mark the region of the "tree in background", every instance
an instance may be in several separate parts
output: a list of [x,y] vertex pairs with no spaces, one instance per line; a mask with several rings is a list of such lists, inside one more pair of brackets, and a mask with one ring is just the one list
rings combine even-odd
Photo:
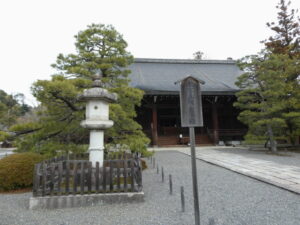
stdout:
[[10,137],[10,134],[8,133],[9,127],[17,123],[19,118],[23,116],[31,110],[31,107],[24,103],[24,95],[20,93],[14,95],[10,94],[8,94],[4,91],[0,89],[0,141],[3,141]]
[[57,150],[64,151],[73,151],[73,152],[86,150],[87,146],[82,145],[88,143],[88,131],[80,126],[80,121],[84,120],[84,103],[79,102],[77,96],[86,88],[90,87],[93,78],[97,73],[102,73],[102,81],[107,89],[118,94],[118,103],[110,105],[110,118],[115,122],[113,127],[107,130],[106,135],[106,139],[111,143],[126,144],[133,151],[139,151],[144,152],[149,141],[142,131],[141,127],[134,119],[136,116],[135,107],[139,105],[144,93],[140,90],[128,86],[129,80],[128,76],[130,72],[127,68],[133,61],[132,55],[126,51],[127,44],[121,35],[112,26],[108,26],[101,24],[92,24],[85,30],[78,33],[75,37],[76,54],[69,54],[67,55],[59,54],[56,61],[52,66],[58,70],[59,74],[53,75],[51,80],[38,80],[32,87],[33,94],[41,104],[41,110],[39,113],[39,121],[15,126],[11,129],[20,134],[17,142],[20,151],[36,151],[51,154],[56,154]]
[[198,52],[193,53],[194,59],[197,60],[202,60],[204,55],[205,54],[201,51],[196,51]]
[[238,118],[250,128],[246,136],[246,140],[269,140],[272,151],[277,151],[275,138],[287,139],[294,144],[296,137],[300,135],[300,89],[299,85],[300,63],[300,50],[299,45],[300,35],[299,18],[295,19],[295,10],[288,10],[289,3],[281,0],[277,7],[279,9],[277,25],[273,22],[266,25],[274,31],[275,35],[264,41],[265,47],[259,54],[245,57],[240,60],[239,64],[241,68],[245,73],[240,76],[236,84],[241,90],[237,95],[237,101],[234,105],[242,110]]
[[285,131],[291,142],[295,144],[295,140],[300,134],[300,95],[300,88],[299,84],[300,76],[300,70],[299,66],[300,56],[300,18],[296,16],[296,11],[293,9],[289,10],[291,2],[290,1],[280,0],[280,2],[276,8],[279,9],[277,23],[267,23],[268,27],[275,32],[275,36],[270,36],[268,40],[263,41],[268,52],[272,54],[279,55],[286,58],[286,68],[283,68],[283,72],[287,74],[284,81],[285,85],[285,94],[281,102],[283,106],[282,115],[286,123]]

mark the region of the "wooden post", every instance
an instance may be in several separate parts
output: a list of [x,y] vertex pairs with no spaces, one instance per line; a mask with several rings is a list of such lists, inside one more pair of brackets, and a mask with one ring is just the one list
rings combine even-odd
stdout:
[[172,180],[172,176],[173,175],[169,174],[169,192],[171,196],[173,192],[173,185]]
[[80,179],[80,194],[83,195],[84,193],[84,178],[85,180],[84,176],[85,170],[84,165],[85,167],[83,160],[81,163]]
[[50,181],[51,179],[50,188],[50,195],[53,195],[54,193],[54,188],[55,184],[54,186],[55,182],[54,180],[55,178],[54,179],[55,173],[55,163],[51,163],[50,166]]
[[181,204],[182,212],[185,212],[185,202],[184,191],[184,187],[182,186],[180,187],[181,199]]
[[124,186],[124,192],[127,192],[127,161],[128,160],[124,159],[124,172],[123,170],[124,174],[123,172]]
[[92,189],[92,162],[88,162],[88,171],[87,180],[88,192],[91,193]]
[[35,198],[38,194],[39,186],[40,177],[39,174],[39,170],[40,164],[35,164],[34,170],[33,183],[33,195]]
[[63,170],[63,162],[59,162],[58,167],[58,187],[57,192],[59,196],[61,193],[61,187]]
[[69,186],[70,178],[70,163],[68,160],[66,163],[66,172],[65,176],[66,174],[65,181],[66,184],[65,185],[65,191],[66,195],[68,195],[70,190]]
[[117,188],[120,193],[121,188],[120,181],[120,166],[121,160],[116,161],[117,163]]
[[132,160],[130,161],[131,173],[131,192],[134,192],[134,160]]
[[96,193],[99,193],[99,162],[96,162],[96,168],[95,175],[95,179],[96,183],[95,181],[96,185],[95,183],[96,187]]
[[213,129],[213,137],[214,141],[213,139],[215,145],[217,145],[219,142],[219,132],[218,115],[217,105],[216,103],[212,103],[212,113]]
[[113,190],[113,160],[110,160],[109,163],[109,169],[110,167],[109,173],[110,187],[110,192],[114,191]]
[[157,106],[154,104],[153,103],[152,110],[152,142],[153,146],[157,146],[158,144],[158,140],[157,125]]
[[77,171],[78,165],[76,164],[78,164],[75,160],[73,163],[73,194],[76,195],[77,193]]
[[106,191],[106,174],[107,176],[106,171],[106,166],[104,162],[103,164],[103,175],[102,173],[103,177],[102,175],[103,183],[103,193],[107,192]]
[[46,182],[47,174],[46,176],[47,170],[47,164],[43,162],[42,165],[42,196],[45,196],[46,194]]

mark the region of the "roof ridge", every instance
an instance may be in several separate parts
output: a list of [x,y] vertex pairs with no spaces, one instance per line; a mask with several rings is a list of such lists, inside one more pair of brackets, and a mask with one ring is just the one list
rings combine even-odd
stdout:
[[236,61],[231,59],[225,60],[212,60],[214,59],[204,60],[186,59],[172,59],[154,58],[134,58],[134,62],[137,63],[164,63],[189,64],[236,64]]

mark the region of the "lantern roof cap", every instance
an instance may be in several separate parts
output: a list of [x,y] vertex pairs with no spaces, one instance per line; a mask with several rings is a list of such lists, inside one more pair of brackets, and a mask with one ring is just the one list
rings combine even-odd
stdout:
[[92,88],[86,89],[83,92],[83,93],[78,96],[80,101],[97,100],[103,100],[110,103],[118,101],[117,100],[117,94],[113,93],[111,93],[106,89],[105,89],[103,84],[101,80],[102,76],[101,70],[98,74],[94,75],[93,79]]
[[86,89],[83,92],[83,93],[79,95],[79,100],[83,101],[94,100],[103,100],[107,102],[112,103],[117,101],[117,94],[113,93],[111,93],[106,89],[98,87],[92,87],[94,88]]

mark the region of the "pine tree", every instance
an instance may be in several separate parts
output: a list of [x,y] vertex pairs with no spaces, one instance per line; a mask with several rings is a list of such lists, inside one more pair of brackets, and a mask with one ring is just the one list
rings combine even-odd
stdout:
[[277,18],[278,19],[277,23],[273,22],[266,24],[270,29],[275,32],[275,35],[270,37],[266,40],[262,41],[265,45],[268,51],[274,54],[288,54],[290,58],[296,58],[300,57],[300,19],[295,15],[298,11],[293,9],[289,10],[289,7],[291,3],[290,0],[287,4],[285,0],[280,0],[279,4],[275,7],[279,10]]
[[279,9],[278,16],[278,24],[272,23],[266,25],[274,31],[275,35],[264,41],[265,47],[259,54],[242,58],[239,64],[241,68],[245,72],[238,80],[237,85],[241,90],[237,95],[238,98],[235,106],[243,110],[238,117],[241,121],[248,125],[249,129],[246,139],[251,140],[251,139],[270,140],[272,152],[277,150],[275,139],[288,139],[293,143],[296,137],[300,135],[300,97],[299,76],[300,72],[299,47],[300,34],[299,19],[295,20],[295,10],[288,11],[288,7],[290,2],[286,4],[285,0],[281,0],[277,7]]
[[277,23],[267,23],[267,26],[276,33],[268,39],[263,42],[266,46],[266,50],[270,53],[278,55],[283,55],[290,58],[289,63],[284,71],[287,73],[286,79],[284,81],[286,85],[286,93],[284,99],[282,100],[282,104],[285,105],[282,114],[285,119],[286,123],[286,132],[288,137],[289,135],[291,143],[295,143],[295,139],[300,135],[299,131],[300,127],[299,125],[300,121],[300,101],[299,103],[300,87],[299,83],[300,77],[299,67],[300,59],[300,17],[295,15],[298,11],[293,9],[289,9],[291,3],[290,1],[280,0],[280,1],[276,8],[279,10],[278,15],[278,19]]
[[56,61],[52,66],[58,70],[59,74],[53,75],[51,80],[40,80],[34,83],[32,88],[33,94],[41,104],[41,110],[38,122],[19,125],[11,128],[19,134],[18,142],[20,151],[37,151],[49,154],[56,154],[57,150],[64,151],[82,151],[88,147],[82,145],[88,143],[88,131],[80,127],[80,121],[84,120],[84,103],[78,101],[78,95],[86,88],[90,87],[92,78],[100,72],[103,76],[102,81],[107,89],[118,94],[118,103],[110,105],[110,118],[115,122],[113,127],[105,133],[107,142],[125,144],[133,151],[138,151],[145,152],[148,139],[142,131],[141,127],[134,119],[136,115],[135,107],[139,105],[144,93],[140,90],[128,86],[129,80],[128,76],[130,72],[127,68],[133,61],[132,55],[126,51],[127,44],[121,35],[111,25],[96,24],[92,24],[85,30],[78,33],[75,37],[76,41],[75,44],[77,53],[65,55],[59,54]]

